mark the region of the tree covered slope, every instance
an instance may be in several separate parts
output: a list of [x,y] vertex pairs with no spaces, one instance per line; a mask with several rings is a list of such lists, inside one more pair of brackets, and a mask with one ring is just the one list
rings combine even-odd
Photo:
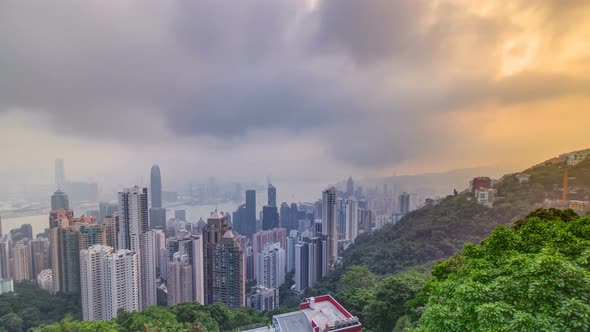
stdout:
[[425,301],[424,312],[419,319],[417,331],[590,331],[590,217],[579,218],[572,210],[538,210],[512,228],[498,227],[491,236],[479,245],[466,245],[463,252],[436,266],[432,271],[433,279],[427,283],[419,297]]
[[[464,243],[478,243],[489,235],[499,225],[511,226],[514,221],[522,218],[532,211],[542,207],[545,199],[561,198],[564,169],[564,163],[546,163],[522,172],[530,176],[529,181],[520,182],[515,174],[506,175],[495,186],[497,197],[493,207],[489,208],[476,203],[468,193],[449,196],[437,204],[433,202],[407,215],[395,225],[386,225],[382,229],[369,234],[361,234],[352,246],[343,253],[344,267],[355,265],[365,266],[378,275],[394,274],[414,266],[433,263],[449,257],[463,248]],[[586,160],[575,166],[569,168],[570,199],[590,199],[590,160]]]

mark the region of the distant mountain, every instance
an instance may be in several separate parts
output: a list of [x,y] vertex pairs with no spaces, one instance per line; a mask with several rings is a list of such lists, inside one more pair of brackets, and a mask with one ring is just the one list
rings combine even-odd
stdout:
[[[466,242],[477,243],[489,236],[498,225],[510,225],[516,220],[524,217],[533,210],[542,207],[546,199],[557,199],[561,197],[565,167],[565,162],[551,162],[529,169],[525,172],[506,175],[495,185],[498,197],[491,208],[476,203],[470,194],[450,195],[438,202],[433,202],[407,215],[394,225],[386,225],[382,230],[360,235],[353,244],[343,254],[344,266],[363,265],[375,273],[383,275],[398,273],[408,268],[423,265],[431,265],[460,251]],[[569,176],[570,199],[590,199],[590,158],[568,168]],[[482,175],[480,170],[449,172],[446,176],[436,175],[427,175],[394,179],[400,183],[419,182],[428,183],[426,179],[432,179],[440,185],[451,185],[452,179],[469,178],[475,174]],[[528,179],[519,177],[519,174],[526,174]]]
[[399,192],[405,191],[410,192],[418,192],[421,197],[443,197],[450,193],[455,189],[461,191],[469,187],[469,181],[475,177],[486,176],[496,179],[500,178],[502,175],[513,170],[503,169],[493,167],[481,167],[477,168],[472,168],[460,169],[437,173],[428,173],[413,175],[406,175],[367,179],[358,182],[365,187],[381,186],[386,183],[390,188],[395,189]]

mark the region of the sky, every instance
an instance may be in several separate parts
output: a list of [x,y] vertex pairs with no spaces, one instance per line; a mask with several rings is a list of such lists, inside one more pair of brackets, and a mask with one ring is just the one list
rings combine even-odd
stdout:
[[297,185],[333,183],[349,176],[366,177],[445,171],[451,169],[490,166],[519,170],[564,152],[590,147],[588,128],[590,117],[590,2],[586,0],[489,1],[395,0],[330,0],[170,1],[148,0],[89,1],[61,0],[47,1],[3,0],[0,7],[0,181],[51,181],[54,158],[65,158],[67,178],[129,184],[148,174],[152,164],[160,164],[165,186],[213,176],[226,179],[264,182],[267,176],[280,183]]

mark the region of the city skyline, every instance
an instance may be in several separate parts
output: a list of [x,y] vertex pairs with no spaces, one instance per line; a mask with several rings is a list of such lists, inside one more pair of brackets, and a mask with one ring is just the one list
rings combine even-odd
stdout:
[[587,129],[590,118],[590,0],[316,0],[184,1],[132,0],[98,1],[54,0],[50,1],[0,0],[0,224],[0,332],[109,331],[377,332],[382,331],[581,331],[590,328],[590,142]]

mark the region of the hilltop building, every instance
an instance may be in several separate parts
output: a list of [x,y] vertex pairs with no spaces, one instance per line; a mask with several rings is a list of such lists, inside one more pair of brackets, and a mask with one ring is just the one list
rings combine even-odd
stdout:
[[586,150],[577,151],[560,155],[558,159],[563,160],[567,163],[568,166],[574,166],[576,165],[587,158],[590,154],[590,149],[586,149]]
[[279,332],[326,332],[330,331],[339,332],[362,332],[362,326],[358,318],[353,316],[339,303],[331,295],[324,295],[322,296],[307,298],[305,302],[300,304],[299,311],[283,314],[273,316],[271,330],[266,327],[243,331],[246,332],[262,332],[266,331]]

